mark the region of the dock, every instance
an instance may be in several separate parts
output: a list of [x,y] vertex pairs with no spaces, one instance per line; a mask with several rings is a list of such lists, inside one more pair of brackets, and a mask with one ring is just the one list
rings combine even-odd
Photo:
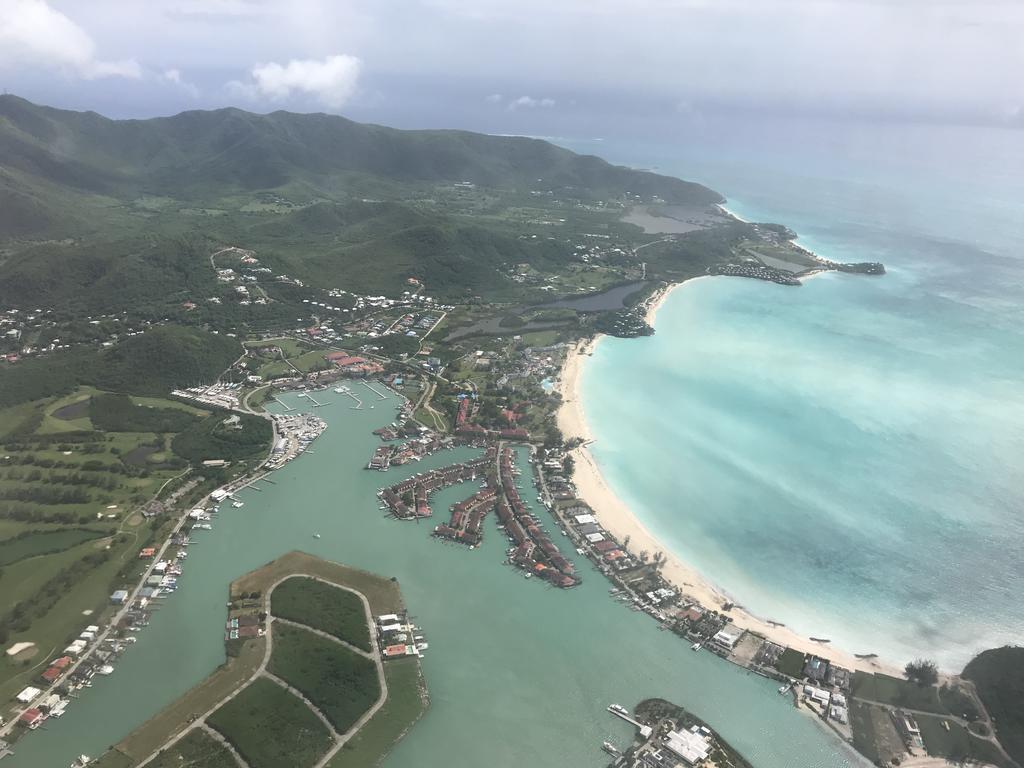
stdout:
[[638,729],[645,737],[650,735],[651,731],[650,726],[643,725],[631,717],[627,711],[616,705],[608,705],[607,711],[632,725]]
[[381,400],[387,399],[387,395],[374,388],[369,382],[364,382],[365,386],[372,392],[378,396]]
[[284,407],[286,411],[292,411],[296,409],[288,405],[275,395],[271,397],[279,404]]
[[351,409],[362,409],[362,402],[359,397],[350,390],[347,389],[342,393],[352,398],[356,403],[356,405],[351,407]]

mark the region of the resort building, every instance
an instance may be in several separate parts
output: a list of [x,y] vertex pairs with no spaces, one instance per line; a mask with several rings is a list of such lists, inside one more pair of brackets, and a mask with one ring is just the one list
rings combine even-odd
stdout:
[[666,735],[665,746],[682,759],[686,765],[695,766],[699,765],[708,757],[711,746],[709,739],[703,734],[698,726],[694,726],[691,730],[671,731]]

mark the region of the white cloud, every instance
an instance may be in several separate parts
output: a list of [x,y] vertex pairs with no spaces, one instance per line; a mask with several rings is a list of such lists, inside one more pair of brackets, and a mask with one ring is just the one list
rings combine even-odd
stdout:
[[45,0],[0,0],[0,65],[23,67],[27,65],[54,67],[87,79],[111,77],[141,78],[141,69],[135,60],[103,61],[96,58],[96,46],[89,34],[67,16],[51,7]]
[[194,98],[198,97],[200,94],[198,87],[183,78],[180,71],[175,68],[171,68],[164,71],[161,76],[162,80],[179,88],[187,93]]
[[275,62],[254,67],[251,72],[252,78],[250,82],[233,81],[227,84],[229,91],[251,98],[268,98],[272,100],[281,100],[295,93],[310,94],[327,106],[336,109],[342,107],[355,93],[362,64],[359,58],[347,55],[332,55],[320,60],[291,60],[285,66]]
[[489,95],[485,98],[485,102],[493,104],[497,104],[502,102],[503,98],[501,94],[494,93]]
[[510,101],[507,108],[512,111],[522,108],[534,109],[537,108],[549,108],[554,107],[556,103],[554,99],[547,97],[540,98],[538,99],[525,95]]

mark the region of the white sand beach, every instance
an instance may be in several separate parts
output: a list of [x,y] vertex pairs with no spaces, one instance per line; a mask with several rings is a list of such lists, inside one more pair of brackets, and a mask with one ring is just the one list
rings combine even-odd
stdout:
[[[655,538],[631,510],[607,484],[587,444],[595,439],[589,429],[579,391],[582,370],[590,354],[603,337],[581,343],[568,353],[557,388],[563,399],[557,415],[558,425],[566,439],[578,436],[585,442],[573,452],[575,462],[574,479],[579,495],[593,508],[601,524],[621,541],[628,537],[631,551],[663,552],[666,559],[661,574],[682,592],[708,607],[719,609],[727,602],[739,602],[742,596],[728,596],[714,586],[709,577],[699,573]],[[900,670],[877,659],[861,659],[828,643],[816,642],[789,629],[735,607],[729,613],[735,625],[759,634],[776,643],[802,651],[821,655],[846,668],[900,675]],[[648,322],[653,325],[658,310],[671,292],[683,283],[679,283],[661,290],[650,299],[646,315]]]

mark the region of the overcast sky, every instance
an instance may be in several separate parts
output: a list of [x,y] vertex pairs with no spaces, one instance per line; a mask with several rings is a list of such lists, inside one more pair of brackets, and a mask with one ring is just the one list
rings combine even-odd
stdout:
[[707,109],[762,109],[1020,124],[1024,93],[1024,1],[1013,0],[514,0],[0,0],[0,87],[36,101],[75,108],[91,108],[115,116],[143,116],[230,105],[256,110],[329,111],[382,122],[437,125],[470,122],[512,126],[572,112],[594,114],[632,109],[682,118]]

